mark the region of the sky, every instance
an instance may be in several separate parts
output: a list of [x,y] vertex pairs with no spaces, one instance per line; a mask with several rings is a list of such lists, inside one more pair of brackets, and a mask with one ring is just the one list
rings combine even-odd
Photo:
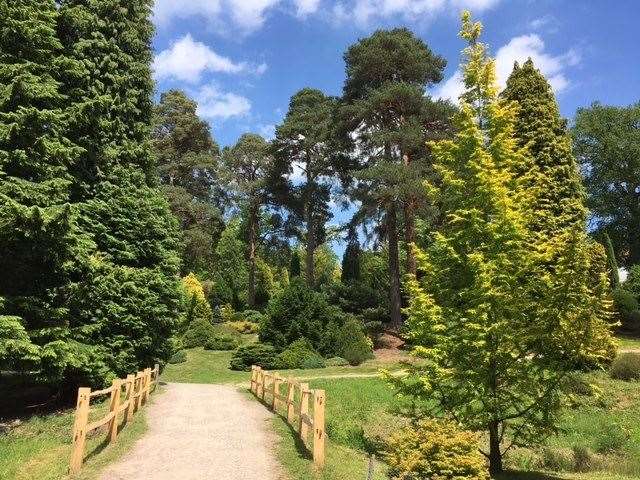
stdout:
[[[290,97],[303,87],[317,88],[330,95],[340,96],[345,77],[343,54],[349,46],[378,29],[402,26],[410,28],[435,52],[448,60],[444,80],[429,90],[429,95],[456,100],[461,90],[459,67],[464,42],[457,36],[460,26],[460,11],[468,8],[484,25],[482,41],[488,44],[496,60],[498,79],[503,85],[516,60],[522,62],[531,57],[536,65],[548,78],[556,93],[563,116],[571,120],[577,109],[598,101],[605,104],[626,105],[640,101],[640,57],[637,34],[640,17],[640,0],[155,0],[154,21],[156,26],[154,72],[158,94],[172,88],[183,89],[199,103],[198,115],[210,123],[215,140],[222,146],[233,144],[243,132],[256,132],[270,139],[286,112]],[[345,216],[344,212],[337,215],[338,221]]]

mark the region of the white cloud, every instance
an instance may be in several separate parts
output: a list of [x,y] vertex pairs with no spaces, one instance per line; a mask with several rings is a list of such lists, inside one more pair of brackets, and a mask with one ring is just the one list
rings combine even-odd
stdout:
[[218,16],[222,9],[222,0],[186,0],[182,1],[170,0],[156,0],[154,8],[154,23],[159,27],[166,27],[173,19],[178,18],[184,19],[197,15],[207,18],[214,18]]
[[296,13],[298,17],[304,17],[314,13],[319,9],[320,4],[320,0],[293,0],[294,5],[296,8]]
[[259,134],[267,140],[271,140],[275,137],[276,127],[274,124],[261,124],[263,125],[259,125],[257,129]]
[[[555,56],[545,52],[545,43],[538,34],[530,34],[512,38],[509,42],[498,50],[495,57],[497,78],[500,88],[504,87],[516,61],[522,64],[530,57],[533,61],[535,66],[546,76],[554,91],[558,93],[567,88],[570,82],[566,75],[566,69],[579,63],[580,58],[576,51],[570,50],[563,54]],[[454,74],[442,84],[433,89],[433,97],[449,99],[457,103],[459,95],[464,91],[462,72],[458,69]]]
[[557,18],[548,14],[541,17],[536,18],[530,21],[528,25],[533,30],[540,30],[544,29],[548,31],[557,31],[559,22],[558,22]]
[[198,103],[198,115],[206,119],[218,118],[224,120],[233,117],[241,117],[247,115],[251,109],[251,102],[245,97],[234,93],[221,91],[217,86],[209,85],[201,88],[195,96]]
[[264,63],[254,67],[244,62],[237,63],[228,58],[218,54],[205,44],[194,40],[190,34],[186,35],[171,45],[171,47],[161,52],[155,57],[153,66],[155,77],[160,80],[171,78],[191,83],[199,83],[204,72],[239,73],[246,72],[261,75],[267,70],[268,66]]
[[358,26],[363,27],[369,26],[373,21],[385,19],[396,16],[406,21],[413,21],[423,19],[430,19],[444,12],[453,12],[457,14],[460,10],[469,9],[477,13],[492,8],[502,0],[349,0],[343,0],[333,5],[332,13],[334,21],[338,23],[342,23],[353,20]]

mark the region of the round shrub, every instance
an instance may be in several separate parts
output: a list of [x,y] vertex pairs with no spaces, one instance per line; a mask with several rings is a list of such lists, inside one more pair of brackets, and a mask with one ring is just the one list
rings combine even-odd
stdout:
[[372,343],[364,331],[363,326],[359,320],[351,316],[340,329],[338,334],[337,343],[337,353],[348,361],[350,365],[358,365],[367,360],[373,358]]
[[304,338],[302,338],[295,341],[291,344],[282,352],[278,355],[278,359],[280,366],[279,368],[287,369],[320,368],[324,368],[325,364],[324,360],[320,354],[316,351],[308,340]]
[[230,365],[230,369],[237,370],[249,371],[252,365],[256,365],[268,370],[279,368],[277,351],[272,345],[260,343],[253,343],[238,347],[231,358]]
[[628,352],[630,353],[623,353],[617,356],[611,366],[610,371],[610,376],[615,379],[623,380],[627,381],[636,379],[640,379],[640,354]]
[[238,321],[248,322],[258,324],[264,319],[264,315],[258,311],[254,310],[246,310],[239,313],[237,316]]
[[242,320],[238,321],[228,322],[224,324],[235,331],[241,334],[253,334],[258,333],[259,329],[259,324],[248,321]]
[[345,359],[341,357],[331,357],[325,361],[325,363],[327,367],[332,366],[345,366],[349,365],[349,362]]
[[420,420],[416,426],[405,427],[390,437],[384,457],[389,466],[390,477],[394,479],[414,479],[462,480],[464,479],[489,480],[485,460],[479,450],[479,439],[473,432],[461,431],[453,422],[431,419]]
[[185,348],[203,347],[210,338],[216,336],[216,331],[213,325],[209,321],[202,319],[195,319],[189,326],[182,339],[184,344]]
[[186,362],[187,359],[186,352],[182,350],[180,350],[173,354],[169,360],[168,359],[168,363],[173,364],[177,364]]
[[215,336],[210,338],[205,342],[204,346],[205,350],[224,351],[235,350],[239,345],[239,341],[233,337],[220,335]]

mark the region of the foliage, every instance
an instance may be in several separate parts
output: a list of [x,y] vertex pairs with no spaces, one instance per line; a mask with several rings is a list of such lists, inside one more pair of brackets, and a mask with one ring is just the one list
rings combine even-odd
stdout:
[[485,460],[478,450],[479,438],[471,432],[460,431],[454,423],[440,420],[422,420],[414,427],[407,427],[392,436],[389,441],[388,449],[384,457],[390,468],[390,477],[399,480],[409,480],[419,478],[426,478],[437,480],[488,479],[485,464]]
[[[224,324],[240,334],[255,334],[259,332],[259,324],[252,321],[244,320],[228,322]],[[260,316],[260,322],[264,318],[261,314]]]
[[249,273],[245,259],[246,244],[239,238],[240,230],[240,223],[236,220],[231,220],[222,234],[215,251],[214,279],[214,288],[212,302],[217,305],[229,304],[235,309],[243,309],[247,303],[247,285]]
[[235,338],[230,336],[220,335],[216,335],[209,338],[204,342],[204,346],[205,350],[225,351],[230,350],[235,350],[239,345],[239,341]]
[[464,70],[466,91],[461,97],[461,109],[455,120],[458,131],[454,140],[430,143],[442,184],[428,184],[429,193],[436,196],[447,212],[441,230],[435,234],[433,244],[423,251],[416,249],[421,279],[414,278],[407,284],[410,295],[408,337],[416,345],[415,354],[425,361],[411,368],[412,374],[395,382],[403,392],[434,400],[433,414],[450,413],[466,429],[488,432],[490,473],[502,472],[503,437],[521,445],[555,431],[561,404],[561,381],[577,362],[602,364],[609,355],[612,342],[606,321],[609,305],[605,300],[608,281],[604,268],[592,277],[592,249],[580,222],[569,222],[549,239],[534,228],[539,188],[526,170],[521,176],[515,173],[532,162],[515,141],[516,106],[497,97],[494,62],[486,57],[487,46],[477,41],[482,25],[472,22],[468,12],[463,15],[462,37],[469,42]]
[[327,367],[336,366],[345,366],[349,365],[349,362],[345,359],[341,357],[333,357],[326,359],[325,363]]
[[230,370],[240,370],[249,371],[252,365],[256,365],[268,370],[279,368],[279,364],[277,351],[272,345],[261,343],[252,343],[238,347],[231,358],[229,366]]
[[194,322],[202,320],[211,323],[213,315],[211,307],[206,299],[202,285],[194,274],[192,273],[182,279],[182,284],[185,291],[188,303],[188,306],[186,318],[186,323],[187,329]]
[[342,283],[346,284],[347,283],[359,281],[361,276],[361,262],[360,260],[361,250],[357,235],[353,228],[349,233],[348,242],[342,259],[341,278]]
[[[319,289],[326,285],[339,281],[341,273],[340,270],[340,264],[337,256],[329,244],[326,243],[317,247],[314,252],[314,288]],[[306,279],[307,265],[303,263],[301,275]]]
[[640,133],[637,127],[640,117],[640,102],[626,107],[608,106],[595,103],[589,107],[579,109],[576,115],[573,130],[575,154],[581,163],[584,180],[588,196],[588,205],[597,228],[608,233],[613,243],[617,259],[626,267],[640,263],[640,211],[635,207],[637,191],[640,187]]
[[354,366],[360,364],[366,360],[373,358],[372,343],[365,333],[362,323],[356,318],[350,317],[340,329],[336,341],[335,350],[337,354],[348,361],[350,365]]
[[183,337],[183,341],[185,348],[204,347],[210,339],[218,336],[216,330],[209,320],[202,318],[195,318],[189,326]]
[[300,255],[297,249],[295,249],[292,254],[289,269],[289,275],[291,279],[296,277],[300,277],[301,273],[301,262]]
[[325,331],[329,323],[333,321],[341,323],[341,313],[339,309],[328,304],[326,297],[322,294],[311,290],[299,279],[293,279],[288,287],[270,301],[266,312],[267,316],[260,326],[260,340],[271,344],[280,349],[284,349],[290,344],[304,336],[314,347],[324,354],[333,353],[334,346],[326,344]]
[[183,363],[187,361],[187,356],[185,351],[184,350],[180,350],[173,354],[168,361],[169,364],[178,364]]
[[157,170],[163,190],[169,201],[173,213],[179,220],[184,239],[184,247],[182,251],[183,267],[187,270],[203,271],[211,267],[215,246],[224,226],[221,212],[222,206],[218,199],[223,198],[217,175],[219,148],[211,136],[209,125],[197,116],[197,104],[183,92],[178,90],[171,90],[161,95],[159,104],[153,108],[152,144],[157,164]]
[[627,353],[622,353],[617,356],[613,362],[610,369],[610,374],[612,378],[616,379],[630,381],[628,380],[640,379],[640,354],[631,352]]
[[614,290],[620,285],[620,281],[619,270],[614,248],[610,237],[605,231],[602,235],[602,238],[606,253],[608,262],[609,273],[610,275],[611,286]]
[[637,295],[627,290],[627,286],[633,286],[633,284],[628,285],[625,281],[624,286],[620,286],[613,291],[612,297],[615,309],[619,316],[622,327],[628,331],[638,331],[640,328],[640,307]]
[[278,355],[279,368],[286,369],[324,368],[325,364],[324,360],[320,354],[315,350],[310,342],[304,338],[300,338],[292,343]]

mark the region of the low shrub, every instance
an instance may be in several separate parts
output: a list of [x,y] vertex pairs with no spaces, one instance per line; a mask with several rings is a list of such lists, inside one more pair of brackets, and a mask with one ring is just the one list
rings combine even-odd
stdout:
[[261,343],[253,343],[238,347],[235,351],[230,362],[230,370],[250,371],[252,365],[256,365],[268,370],[279,368],[277,351],[272,345]]
[[182,350],[180,350],[173,354],[168,361],[168,363],[173,364],[177,364],[186,362],[187,359],[186,352]]
[[572,449],[549,447],[548,446],[543,448],[541,453],[542,461],[542,467],[545,469],[555,471],[572,471],[574,467],[574,459]]
[[[251,323],[258,324],[264,319],[264,315],[258,311],[252,310],[244,310],[246,311],[240,312],[236,315],[237,321],[249,322]],[[255,331],[251,333],[256,333]]]
[[337,353],[349,362],[349,364],[354,366],[360,364],[366,360],[373,358],[373,345],[371,341],[365,333],[361,321],[351,316],[339,330],[337,341]]
[[341,357],[331,357],[325,361],[325,363],[327,367],[332,366],[348,366],[349,362],[345,359]]
[[622,353],[616,357],[611,366],[610,371],[610,376],[615,379],[628,381],[638,379],[640,379],[640,354],[629,352],[627,353]]
[[485,460],[479,450],[479,439],[475,433],[459,430],[455,424],[447,421],[431,419],[425,419],[418,422],[416,426],[406,427],[390,436],[384,458],[388,464],[390,477],[394,479],[422,479],[455,480],[471,479],[476,480],[489,480]]
[[504,459],[506,468],[510,470],[531,471],[537,470],[544,468],[542,458],[540,453],[530,448],[522,447],[516,447],[514,446],[508,453]]
[[202,319],[196,319],[189,325],[187,330],[182,339],[185,348],[203,347],[210,338],[216,336],[216,331],[213,325],[209,321]]
[[258,333],[259,329],[259,324],[250,321],[242,320],[240,321],[236,321],[228,322],[224,324],[240,334],[254,334]]
[[235,338],[228,336],[221,335],[217,335],[210,338],[205,342],[204,346],[205,350],[224,351],[235,350],[239,345],[239,341]]
[[306,338],[301,338],[292,343],[282,352],[278,356],[279,368],[288,369],[295,369],[324,368],[325,364],[324,360],[320,354],[315,350],[310,342]]
[[595,462],[594,456],[590,449],[584,446],[577,445],[573,447],[574,471],[579,472],[587,472],[593,469]]

